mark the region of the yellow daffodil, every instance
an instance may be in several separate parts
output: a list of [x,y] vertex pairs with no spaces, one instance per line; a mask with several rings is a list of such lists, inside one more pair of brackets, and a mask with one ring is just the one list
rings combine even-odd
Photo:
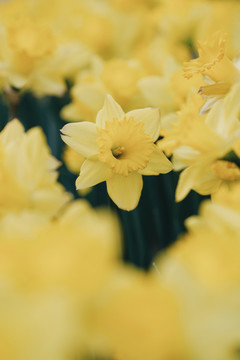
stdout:
[[[66,41],[60,33],[61,29],[57,22],[63,10],[59,3],[55,12],[49,12],[41,0],[33,5],[31,1],[24,1],[23,5],[19,7],[18,1],[13,0],[8,2],[0,2],[0,38],[1,42],[0,51],[0,84],[13,86],[19,89],[29,89],[39,96],[48,94],[58,96],[63,94],[66,88],[65,79],[73,76],[81,69],[87,65],[91,57],[90,52],[82,43],[71,38]],[[46,8],[40,10],[42,6]],[[45,15],[48,13],[49,17]]]
[[178,171],[184,169],[180,175],[178,185],[176,191],[176,200],[180,201],[193,189],[203,195],[211,194],[217,190],[220,184],[240,180],[239,157],[240,126],[239,119],[239,105],[240,83],[236,83],[223,101],[216,103],[206,116],[199,116],[199,101],[196,94],[183,111],[179,115],[179,120],[172,124],[172,128],[160,132],[166,137],[157,144],[170,155],[173,151],[173,158],[172,158],[174,169]]
[[[78,153],[74,150],[68,146],[65,149],[63,156],[63,159],[69,171],[70,171],[75,174],[78,174],[82,165],[85,160],[85,159],[82,155]],[[87,195],[91,190],[93,188],[89,187],[91,188],[80,189],[79,188],[78,193],[83,196]]]
[[20,212],[24,210],[30,209],[41,213],[48,217],[54,216],[60,209],[71,197],[69,193],[65,192],[64,188],[56,181],[57,175],[56,169],[61,164],[51,154],[44,135],[40,128],[35,127],[25,133],[22,125],[17,118],[8,123],[0,134],[0,196],[1,200],[0,207],[0,216],[10,212]]
[[[80,72],[75,84],[71,90],[71,94],[72,102],[64,107],[61,112],[62,117],[66,120],[71,121],[82,121],[82,120],[94,122],[98,111],[103,106],[105,97],[110,92],[124,110],[131,110],[139,106],[144,106],[145,103],[144,98],[141,93],[138,82],[140,78],[144,75],[144,70],[140,62],[133,60],[129,60],[129,61],[117,58],[112,59],[105,62],[97,57],[91,59],[91,65],[88,71],[85,71],[83,74]],[[148,105],[152,106],[150,103]]]
[[71,203],[52,221],[47,221],[41,214],[30,211],[19,214],[9,214],[0,219],[0,304],[0,333],[1,339],[0,358],[8,360],[23,359],[70,360],[76,353],[81,360],[86,350],[88,334],[88,317],[89,305],[111,276],[118,263],[120,234],[118,222],[113,215],[103,210],[93,210],[87,202],[78,200]]
[[232,187],[230,191],[223,190],[217,203],[208,200],[200,207],[200,215],[189,218],[186,222],[188,233],[183,236],[156,261],[155,265],[160,275],[160,280],[169,285],[181,304],[179,314],[182,320],[183,331],[188,341],[190,354],[189,359],[203,360],[210,358],[215,360],[224,359],[232,359],[237,351],[236,344],[239,344],[240,296],[239,288],[240,276],[239,260],[240,252],[240,235],[239,188],[239,184]]
[[81,168],[79,176],[76,181],[76,185],[77,189],[82,189],[106,181],[108,194],[115,203],[121,208],[125,210],[133,210],[138,204],[143,186],[142,175],[156,175],[169,172],[172,168],[172,164],[154,143],[158,138],[161,125],[159,110],[150,108],[140,109],[131,111],[125,114],[122,109],[109,94],[105,100],[103,108],[97,113],[96,124],[88,122],[83,122],[65,125],[62,130],[63,135],[62,138],[67,144],[86,158]]
[[[143,98],[149,106],[160,107],[162,115],[164,115],[170,112],[175,110],[175,103],[173,94],[173,90],[171,84],[171,78],[174,72],[178,69],[179,65],[174,58],[169,55],[164,49],[159,50],[156,56],[152,55],[156,49],[157,44],[152,44],[153,49],[149,49],[149,56],[152,60],[151,64],[153,68],[157,60],[159,64],[154,75],[142,77],[138,82],[138,88],[139,88]],[[157,76],[157,70],[161,74]]]
[[204,79],[209,85],[200,87],[199,92],[206,101],[201,110],[201,114],[206,113],[213,105],[217,101],[225,96],[230,90],[233,84],[240,81],[240,73],[239,66],[229,59],[225,54],[226,40],[226,34],[216,33],[206,42],[198,42],[198,47],[199,57],[188,62],[184,63],[184,69],[185,77],[189,79],[195,74],[200,74],[204,75]]
[[[186,352],[186,346],[179,315],[178,300],[169,289],[167,285],[162,283],[157,277],[126,267],[115,273],[108,285],[102,292],[100,298],[95,301],[91,316],[91,320],[93,332],[92,341],[97,353],[102,354],[104,358],[112,358],[120,360],[161,360],[178,358],[183,359],[188,359]],[[138,341],[144,338],[144,341]]]
[[216,203],[226,206],[239,213],[240,213],[240,205],[239,201],[240,195],[240,183],[233,183],[229,184],[226,184],[222,185],[218,191],[211,196],[212,200]]
[[67,146],[64,151],[63,158],[64,161],[67,167],[71,172],[75,174],[75,173],[78,174],[83,163],[85,159],[84,157],[75,151],[71,148]]
[[106,90],[103,83],[92,74],[78,80],[72,88],[70,94],[71,92],[71,103],[63,107],[61,111],[61,115],[64,120],[71,121],[91,121],[91,122],[95,121],[96,115],[99,109],[103,106],[104,100],[106,94]]
[[201,1],[202,4],[205,11],[201,18],[195,33],[193,33],[193,40],[203,40],[208,38],[209,34],[213,34],[219,31],[229,34],[228,41],[227,52],[230,57],[235,57],[239,53],[240,45],[240,39],[238,35],[239,31],[239,19],[240,5],[239,1],[231,0],[219,1]]

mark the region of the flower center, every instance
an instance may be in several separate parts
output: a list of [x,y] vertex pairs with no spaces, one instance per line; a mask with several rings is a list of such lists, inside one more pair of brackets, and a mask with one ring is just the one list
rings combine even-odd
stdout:
[[120,159],[120,156],[124,153],[125,147],[121,146],[118,146],[112,149],[111,150],[114,157],[118,159],[119,157]]
[[124,117],[121,121],[115,118],[111,121],[107,121],[104,129],[98,129],[99,136],[97,140],[99,153],[99,160],[108,164],[114,173],[126,176],[130,173],[143,169],[147,166],[148,163],[153,150],[153,140],[143,131],[143,122],[135,122],[133,117],[128,118]]
[[240,168],[234,163],[229,161],[221,160],[217,160],[212,166],[212,170],[214,171],[215,175],[221,179],[226,181],[230,181],[239,180],[240,178]]

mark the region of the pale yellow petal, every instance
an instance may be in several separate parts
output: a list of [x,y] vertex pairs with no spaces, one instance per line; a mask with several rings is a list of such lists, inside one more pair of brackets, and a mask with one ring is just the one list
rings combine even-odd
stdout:
[[16,142],[17,141],[21,139],[21,138],[24,134],[24,128],[20,121],[17,119],[13,119],[8,123],[2,131],[0,137],[4,145],[8,145],[12,141]]
[[144,130],[146,134],[147,134],[155,141],[158,139],[161,126],[161,120],[160,113],[159,109],[151,108],[146,108],[144,109],[139,109],[131,111],[126,114],[127,117],[133,117],[136,122],[143,122],[144,124]]
[[69,121],[78,122],[82,120],[83,120],[83,116],[80,114],[79,110],[76,106],[75,104],[71,103],[70,104],[63,107],[60,113],[61,116],[64,120]]
[[218,189],[222,182],[222,180],[218,178],[213,174],[209,172],[206,172],[203,176],[200,183],[195,186],[194,186],[193,190],[194,190],[200,194],[203,195],[208,195],[213,193],[218,190]]
[[147,76],[139,80],[138,85],[143,95],[146,99],[149,106],[157,107],[161,107],[164,98],[165,101],[166,93],[166,79],[162,77],[158,76]]
[[90,160],[86,160],[83,164],[80,171],[80,174],[76,181],[76,189],[78,190],[87,188],[95,185],[101,182],[105,181],[110,177],[112,173],[108,166],[106,164],[99,161]]
[[210,109],[212,109],[212,107],[222,98],[214,96],[216,97],[211,97],[207,98],[204,104],[201,108],[199,113],[201,116],[207,114]]
[[[138,86],[143,96],[146,100],[148,105],[152,107],[159,108],[161,109],[162,114],[166,114],[174,110],[175,107],[173,95],[173,92],[170,87],[170,82],[169,77],[165,71],[165,76],[148,76],[143,78],[138,82]],[[172,72],[168,66],[166,70]]]
[[193,187],[195,183],[195,179],[196,179],[198,172],[199,174],[199,169],[196,168],[191,166],[183,170],[180,175],[179,178],[176,190],[176,195],[175,193],[176,201],[178,202],[182,201],[188,194]]
[[108,94],[105,99],[104,105],[102,109],[98,112],[96,119],[96,123],[97,127],[102,128],[106,127],[105,126],[105,122],[108,121],[112,121],[113,118],[118,118],[116,119],[121,120],[124,116],[125,115],[122,109],[118,103],[113,99],[111,95]]
[[164,174],[169,172],[172,170],[173,166],[172,164],[161,150],[155,145],[154,146],[154,150],[149,161],[147,166],[143,170],[139,170],[139,172],[143,175],[159,175],[160,173]]
[[137,206],[140,198],[143,185],[142,176],[137,173],[130,173],[127,177],[119,175],[115,175],[111,178],[107,180],[107,190],[110,197],[117,206],[122,209],[129,211],[135,209]]
[[62,137],[63,141],[77,152],[87,158],[91,157],[98,154],[98,149],[96,141],[97,139],[97,134],[96,125],[92,123],[88,122],[80,122],[78,123],[68,124],[64,126],[61,130],[63,134]]
[[228,119],[231,119],[230,124],[232,125],[231,127],[235,126],[234,125],[234,119],[237,123],[236,118],[238,117],[240,110],[240,104],[239,100],[240,96],[240,82],[239,82],[234,85],[229,93],[224,100],[225,112]]
[[32,76],[26,84],[25,87],[31,90],[36,94],[39,96],[49,95],[56,96],[62,96],[66,90],[66,86],[64,81],[63,80],[60,76],[49,76],[49,74],[44,74],[44,72],[37,72],[33,74],[32,75]]

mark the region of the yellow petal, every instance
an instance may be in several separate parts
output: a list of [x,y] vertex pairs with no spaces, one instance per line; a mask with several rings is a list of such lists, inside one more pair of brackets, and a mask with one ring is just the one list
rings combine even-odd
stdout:
[[128,112],[126,115],[127,118],[132,117],[133,117],[136,122],[143,122],[144,124],[144,130],[146,134],[147,134],[155,141],[158,139],[161,125],[161,120],[160,113],[159,109],[150,108],[147,108],[143,109],[139,109]]
[[[161,109],[162,114],[166,114],[173,110],[175,106],[173,98],[173,94],[171,89],[169,85],[170,81],[169,79],[170,73],[168,76],[166,72],[165,76],[148,76],[143,78],[138,82],[138,86],[140,89],[143,96],[146,100],[148,105],[152,107],[156,107]],[[171,72],[169,66],[167,72]]]
[[17,119],[13,119],[8,123],[2,131],[0,136],[2,141],[4,145],[7,145],[12,141],[16,142],[17,141],[21,139],[21,138],[24,134],[24,128],[20,121]]
[[196,179],[198,172],[199,174],[199,169],[196,168],[191,166],[183,170],[180,175],[179,178],[176,190],[176,195],[175,193],[176,201],[178,202],[182,201],[188,194],[193,187],[195,183],[195,179]]
[[108,94],[105,99],[104,105],[102,109],[98,112],[96,119],[96,123],[97,127],[102,128],[106,127],[105,126],[105,122],[108,121],[112,121],[113,118],[118,118],[116,119],[121,120],[124,116],[125,115],[122,109],[118,103],[113,99],[111,95]]
[[60,76],[54,76],[50,77],[49,75],[39,71],[32,75],[31,81],[27,82],[25,86],[30,89],[34,91],[38,96],[50,95],[55,96],[62,96],[66,90],[66,86],[64,81],[63,80]]
[[78,123],[68,124],[63,127],[61,131],[64,135],[62,137],[63,141],[77,152],[87,158],[91,157],[98,154],[98,149],[96,141],[97,135],[96,125],[92,123],[88,122],[80,122]]
[[222,180],[221,179],[216,177],[216,175],[210,172],[206,172],[206,173],[202,175],[202,180],[201,178],[198,184],[194,185],[193,190],[202,195],[207,195],[212,194],[217,191],[220,186],[222,182]]
[[63,107],[60,114],[63,119],[67,121],[79,122],[79,121],[83,120],[83,118],[75,104],[71,103],[70,104]]
[[231,123],[235,121],[233,120],[238,117],[240,110],[240,104],[239,100],[240,96],[240,82],[239,82],[234,85],[229,93],[224,100],[225,109],[225,113],[226,113],[228,120],[229,118],[231,119]]
[[173,167],[172,163],[168,160],[164,153],[155,145],[154,146],[154,150],[149,161],[147,166],[143,170],[139,170],[139,172],[143,175],[159,175],[160,173],[164,174],[169,172],[171,171]]
[[107,190],[110,197],[117,206],[122,209],[129,211],[135,209],[137,206],[140,198],[143,185],[142,176],[137,173],[130,173],[127,177],[119,175],[115,175],[111,178],[107,180]]
[[199,113],[201,116],[207,114],[210,109],[212,109],[212,107],[222,98],[218,97],[208,97],[210,98],[206,98],[206,100],[204,104],[201,108]]
[[101,182],[105,181],[110,177],[112,173],[108,166],[106,164],[99,161],[90,160],[86,160],[83,164],[80,171],[80,174],[76,181],[76,188],[77,190],[82,189],[84,189],[95,185]]

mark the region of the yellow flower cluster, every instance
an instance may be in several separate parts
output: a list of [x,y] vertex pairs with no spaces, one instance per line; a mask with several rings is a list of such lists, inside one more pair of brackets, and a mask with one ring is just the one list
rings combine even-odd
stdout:
[[85,319],[88,313],[89,302],[95,297],[118,265],[120,231],[116,219],[104,210],[94,211],[86,201],[71,201],[71,197],[57,181],[56,167],[60,164],[50,153],[43,134],[40,128],[33,128],[26,133],[19,121],[15,119],[10,122],[0,134],[1,154],[0,168],[1,178],[0,243],[0,312],[1,316],[0,333],[1,340],[0,358],[8,360],[23,359],[70,359],[87,352],[88,336],[88,323]]
[[201,205],[200,215],[188,218],[186,223],[188,234],[180,238],[177,243],[156,261],[161,279],[170,284],[181,304],[181,314],[184,319],[185,333],[190,341],[190,359],[233,359],[237,357],[239,340],[240,302],[240,272],[239,265],[240,243],[239,227],[240,221],[239,195],[240,185],[236,184],[230,187],[224,187],[216,193],[213,201],[208,200]]
[[[229,359],[238,352],[240,311],[240,272],[239,267],[240,245],[240,209],[239,202],[240,184],[235,184],[231,188],[223,187],[215,194],[214,199],[203,204],[199,216],[191,217],[187,221],[188,234],[182,237],[167,251],[156,259],[148,274],[124,264],[119,259],[121,253],[119,225],[115,217],[104,210],[93,210],[85,200],[71,201],[70,197],[56,181],[56,160],[51,156],[40,129],[34,128],[25,133],[19,121],[15,119],[8,124],[0,134],[2,156],[0,165],[3,194],[1,198],[0,239],[0,333],[1,337],[0,358],[8,360],[35,358],[57,360],[85,359],[92,355],[119,360],[138,359],[165,360],[171,358],[204,360],[210,356],[212,360]],[[42,191],[46,196],[39,196]]]
[[51,5],[51,9],[49,12],[49,4],[47,1],[17,0],[14,1],[8,1],[0,3],[0,37],[1,41],[0,58],[0,82],[1,88],[5,89],[12,86],[20,90],[26,90],[31,89],[36,95],[62,95],[66,88],[64,79],[70,78],[81,69],[89,66],[91,51],[85,47],[83,43],[75,41],[73,36],[66,39],[63,35],[64,26],[54,26],[63,21],[63,17],[65,10],[62,6],[55,1]]
[[[237,33],[239,4],[233,1],[184,1],[180,4],[174,0],[161,2],[139,1],[137,9],[123,1],[104,1],[100,6],[93,1],[90,12],[99,13],[99,19],[105,14],[108,20],[96,36],[99,46],[94,48],[90,35],[85,37],[84,45],[96,53],[91,58],[91,64],[85,71],[81,70],[76,74],[74,84],[71,90],[72,102],[63,108],[61,113],[63,118],[75,122],[81,121],[96,122],[99,110],[103,107],[107,93],[111,94],[126,114],[130,114],[134,109],[147,107],[160,108],[162,117],[159,135],[164,138],[158,142],[158,147],[169,156],[173,154],[173,166],[176,171],[182,170],[176,194],[177,201],[182,200],[191,189],[205,195],[214,192],[222,182],[240,179],[240,173],[237,162],[229,158],[229,153],[235,152],[238,147],[237,110],[228,109],[237,107],[239,95],[237,90],[240,79],[238,52],[240,48],[240,41],[235,33]],[[116,123],[115,129],[108,130],[108,143],[105,134],[105,145],[118,152],[120,148],[121,154],[111,154],[107,157],[103,153],[103,146],[99,146],[98,162],[95,171],[99,176],[92,180],[93,172],[87,167],[88,161],[83,163],[80,177],[77,182],[77,188],[82,189],[107,179],[107,186],[110,196],[117,205],[126,210],[130,210],[137,206],[141,185],[132,174],[145,171],[140,165],[121,168],[126,161],[126,153],[122,153],[127,141],[126,135],[123,146],[121,139],[116,139],[120,134]],[[129,177],[136,188],[135,200],[131,199],[129,204],[119,201],[114,193],[117,188],[118,197],[124,197],[117,183],[110,187],[109,177],[111,172]],[[110,26],[112,36],[107,38],[109,43],[100,49],[100,37],[106,26]],[[68,125],[64,139],[72,147],[70,138],[75,130],[74,125]],[[135,148],[136,158],[146,155],[143,145],[140,151],[137,144]],[[87,159],[92,156],[75,146],[75,150]],[[153,168],[155,174],[168,172],[159,168],[160,163]],[[85,183],[79,182],[87,173],[90,177]],[[107,114],[108,121],[112,121],[115,112]],[[192,59],[193,54],[199,53],[199,57]],[[121,123],[124,132],[124,122],[117,116]],[[125,188],[125,181],[122,176],[121,183]],[[225,18],[225,24],[221,24],[221,18]],[[92,139],[86,146],[92,147]],[[131,133],[130,126],[130,122],[126,127]],[[121,32],[121,38],[114,34]],[[139,142],[143,141],[139,132]],[[99,131],[99,139],[104,137]],[[73,140],[81,142],[81,138]],[[153,171],[146,174],[153,175]]]
[[201,205],[199,214],[186,219],[186,232],[169,248],[157,255],[148,273],[122,262],[122,236],[119,223],[115,215],[104,209],[93,209],[87,201],[74,199],[57,180],[60,161],[53,157],[41,127],[34,127],[27,131],[18,119],[10,120],[0,133],[0,360],[85,360],[100,359],[125,360],[237,360],[240,352],[240,65],[238,53],[240,49],[240,2],[233,0],[51,0],[6,0],[0,2],[0,89],[11,105],[16,105],[23,92],[30,91],[36,96],[61,96],[69,91],[70,102],[61,109],[62,118],[70,122],[61,128],[61,138],[67,146],[62,158],[72,172],[77,173],[76,187],[81,193],[105,181],[109,196],[120,209],[130,211],[138,206],[143,186],[143,176],[157,176],[174,170],[181,171],[176,190],[176,201],[182,201],[191,190],[212,197]]
[[[217,190],[222,183],[240,180],[240,154],[239,150],[240,132],[240,70],[224,54],[225,37],[215,34],[209,42],[200,43],[199,58],[192,60],[185,64],[184,71],[187,78],[197,73],[201,73],[210,84],[199,88],[198,93],[192,93],[179,112],[171,117],[166,127],[160,132],[163,137],[157,145],[169,155],[173,154],[172,158],[174,169],[178,171],[184,169],[181,174],[176,192],[176,200],[180,201],[193,189],[203,195],[211,194]],[[203,95],[204,103],[202,103],[200,95]]]

